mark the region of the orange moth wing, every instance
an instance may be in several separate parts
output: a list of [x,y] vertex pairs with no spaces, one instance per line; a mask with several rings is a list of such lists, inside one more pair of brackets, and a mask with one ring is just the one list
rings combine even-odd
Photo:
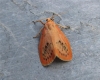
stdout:
[[52,42],[52,38],[47,29],[44,27],[42,30],[41,38],[39,44],[38,50],[39,52],[40,60],[43,66],[46,66],[53,62],[56,57],[54,50],[54,47]]
[[58,32],[58,34],[57,32],[58,36],[56,40],[57,41],[55,46],[57,46],[56,49],[57,47],[57,51],[56,54],[57,52],[56,56],[60,59],[64,61],[68,61],[72,60],[72,52],[70,44],[67,38],[63,32],[62,32],[58,26],[57,24],[56,26],[55,26]]
[[46,66],[53,62],[56,57],[57,57],[62,60],[64,61],[68,61],[72,60],[72,53],[71,49],[70,44],[64,33],[63,33],[55,22],[49,18],[45,21],[47,22],[45,23],[43,28],[41,32],[41,36],[38,48],[40,60],[43,66]]

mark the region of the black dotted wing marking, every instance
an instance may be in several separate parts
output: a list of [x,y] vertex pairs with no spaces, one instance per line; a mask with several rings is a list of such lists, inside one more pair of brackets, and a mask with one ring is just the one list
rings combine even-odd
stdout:
[[43,57],[43,59],[47,61],[48,60],[52,57],[53,52],[52,45],[53,47],[52,43],[48,43],[48,41],[43,48],[42,52],[43,51],[42,53]]
[[65,42],[64,42],[60,40],[59,40],[56,42],[59,53],[63,56],[67,56],[68,54],[68,48]]

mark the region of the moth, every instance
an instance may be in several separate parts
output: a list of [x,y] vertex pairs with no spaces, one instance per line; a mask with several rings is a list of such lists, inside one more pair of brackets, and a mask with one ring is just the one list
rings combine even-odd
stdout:
[[[43,24],[43,28],[40,30],[39,34],[34,37],[34,38],[39,36],[40,32],[41,34],[40,41],[38,47],[39,54],[40,60],[42,65],[45,66],[49,65],[53,62],[56,57],[57,57],[63,61],[68,61],[72,60],[72,52],[70,44],[68,39],[65,35],[61,30],[60,27],[63,28],[65,27],[63,27],[58,24],[54,22],[54,15],[56,14],[53,14],[53,16],[49,18],[47,18],[45,23],[40,20],[39,20],[35,22],[39,22]],[[33,22],[35,23],[34,20]]]

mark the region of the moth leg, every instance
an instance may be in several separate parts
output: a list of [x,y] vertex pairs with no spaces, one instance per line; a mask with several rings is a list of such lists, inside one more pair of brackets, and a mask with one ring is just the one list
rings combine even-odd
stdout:
[[[70,26],[63,26],[59,24],[57,24],[62,30],[62,28],[66,29],[70,29]],[[59,14],[53,13],[52,17],[51,18],[53,21],[54,19],[55,14],[56,16],[60,17],[61,21],[62,20],[61,16]]]
[[44,25],[46,24],[44,23],[40,20],[36,20],[38,21],[31,21],[35,24],[37,22],[39,22]]
[[[44,23],[40,20],[36,20],[38,21],[31,21],[35,24],[37,22],[39,22],[44,25],[46,24]],[[42,27],[37,35],[32,38],[36,38],[40,36],[41,30],[44,28]]]
[[62,30],[62,28],[66,29],[70,29],[70,26],[63,26],[59,24],[57,24]]
[[42,27],[37,35],[32,38],[36,38],[40,36],[41,30],[44,28]]

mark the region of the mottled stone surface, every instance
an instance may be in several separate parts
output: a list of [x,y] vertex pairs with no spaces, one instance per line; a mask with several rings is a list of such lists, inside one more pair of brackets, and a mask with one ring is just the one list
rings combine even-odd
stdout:
[[[100,0],[0,0],[0,80],[100,80]],[[72,28],[68,30],[63,30],[67,37],[69,38],[71,45],[73,53],[73,60],[69,62],[55,61],[49,66],[47,67],[43,67],[40,62],[38,54],[38,48],[39,38],[37,38],[33,39],[33,35],[34,37],[39,31],[42,26],[43,25],[39,24],[37,26],[32,23],[33,20],[43,19],[51,16],[51,15],[50,11],[58,14],[61,16],[62,20],[60,20],[60,23],[64,25],[68,25]],[[59,18],[55,19],[59,21]]]

